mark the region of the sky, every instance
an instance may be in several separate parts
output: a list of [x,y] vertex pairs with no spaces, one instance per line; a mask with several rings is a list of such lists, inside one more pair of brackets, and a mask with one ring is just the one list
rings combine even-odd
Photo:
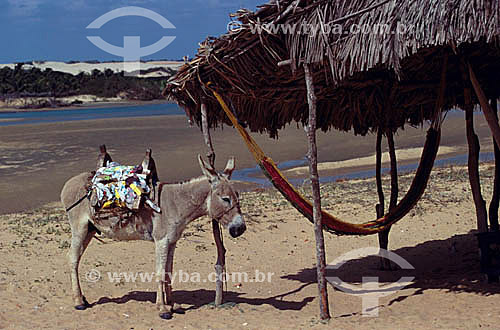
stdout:
[[[83,61],[94,60],[103,61],[112,60],[119,61],[124,59],[102,50],[88,40],[86,36],[98,36],[108,43],[122,48],[124,44],[124,36],[140,36],[140,48],[153,44],[165,36],[174,36],[175,40],[163,49],[151,55],[145,56],[140,59],[149,60],[167,59],[179,60],[187,54],[191,59],[195,54],[199,43],[209,36],[219,36],[227,31],[227,25],[230,20],[229,14],[243,8],[255,10],[257,5],[265,3],[267,0],[193,0],[189,1],[175,0],[0,0],[0,63],[22,62],[36,60],[73,61]],[[136,16],[126,16],[114,18],[97,29],[85,28],[96,19],[109,11],[128,6],[136,6],[151,10],[165,18],[176,27],[165,29],[160,25],[146,17]]]

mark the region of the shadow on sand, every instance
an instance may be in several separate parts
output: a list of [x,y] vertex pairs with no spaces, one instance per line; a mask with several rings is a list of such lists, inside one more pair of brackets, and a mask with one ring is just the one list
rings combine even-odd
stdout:
[[[455,293],[472,293],[487,296],[500,293],[500,285],[496,283],[487,283],[485,274],[480,273],[479,254],[477,239],[473,233],[456,235],[444,240],[434,240],[422,243],[412,247],[401,248],[393,251],[411,264],[416,269],[410,270],[405,270],[393,264],[394,271],[380,271],[380,258],[371,256],[348,261],[338,269],[327,268],[326,276],[336,276],[349,284],[360,285],[365,277],[377,277],[381,287],[397,281],[403,276],[415,277],[412,284],[407,287],[414,289],[413,293],[405,296],[401,295],[397,296],[388,302],[387,306],[403,301],[409,297],[422,294],[425,290],[437,289]],[[316,283],[316,268],[306,268],[295,274],[282,276],[283,278],[304,283]],[[354,315],[358,313],[339,316],[345,317]]]
[[[269,305],[279,310],[300,310],[310,302],[314,300],[314,297],[306,297],[300,301],[285,301],[281,299],[285,296],[297,292],[309,284],[303,284],[298,288],[288,293],[265,298],[248,298],[242,297],[245,293],[230,291],[225,292],[225,300],[228,306],[234,306],[238,304],[245,304],[257,306],[265,305]],[[215,292],[214,290],[199,289],[190,291],[182,290],[174,290],[173,294],[175,302],[190,305],[186,310],[193,310],[213,303]],[[96,302],[91,304],[90,307],[109,303],[120,304],[124,304],[130,301],[147,302],[156,303],[156,292],[136,291],[132,291],[123,296],[115,298],[102,297]]]
[[[365,257],[347,262],[337,270],[327,268],[327,276],[335,276],[350,284],[361,284],[363,276],[378,277],[380,286],[398,281],[402,276],[416,277],[408,288],[416,289],[410,295],[404,296],[399,295],[390,301],[388,306],[404,300],[411,296],[418,295],[429,289],[438,289],[456,293],[464,292],[487,296],[500,293],[500,285],[496,283],[485,283],[485,275],[480,273],[478,250],[476,237],[472,233],[453,236],[444,240],[435,240],[422,243],[412,247],[401,248],[393,251],[411,264],[416,269],[410,270],[397,269],[393,271],[383,271],[379,269],[380,261],[378,257]],[[249,298],[243,297],[244,293],[229,291],[225,293],[225,301],[235,304],[245,304],[257,306],[264,305],[269,305],[279,310],[300,310],[315,298],[311,296],[305,297],[300,301],[290,301],[283,298],[301,291],[304,287],[316,284],[316,268],[305,268],[295,274],[284,275],[280,279],[299,282],[294,290],[283,294],[261,298]],[[201,289],[192,291],[174,290],[174,301],[192,306],[188,310],[197,309],[213,302],[214,296],[214,290]],[[117,298],[102,297],[91,306],[110,303],[123,304],[132,301],[156,303],[156,292],[132,291],[121,297]],[[343,318],[357,313],[339,316]]]

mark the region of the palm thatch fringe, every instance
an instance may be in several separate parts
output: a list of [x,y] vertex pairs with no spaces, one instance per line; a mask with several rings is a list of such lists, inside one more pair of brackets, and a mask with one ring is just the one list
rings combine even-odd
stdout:
[[[182,105],[190,119],[201,125],[201,101],[206,101],[210,128],[230,123],[211,94],[204,87],[208,82],[232,104],[233,110],[241,122],[246,122],[252,131],[265,132],[277,138],[278,130],[293,122],[305,125],[308,119],[302,62],[313,64],[317,99],[317,128],[322,130],[337,129],[363,135],[379,129],[394,131],[407,125],[420,125],[431,118],[438,93],[442,60],[445,55],[449,57],[444,105],[445,110],[458,106],[463,108],[464,98],[459,66],[461,56],[470,63],[488,99],[498,98],[500,91],[497,81],[500,74],[500,2],[496,0],[425,0],[403,1],[363,0],[284,0],[267,3],[255,12],[241,10],[232,15],[239,28],[216,38],[209,38],[202,43],[195,59],[183,66],[166,87],[164,95]],[[391,110],[384,107],[389,98],[392,104]],[[281,62],[290,66],[277,66]],[[343,28],[339,33],[338,24]],[[364,34],[363,29],[371,30]]]

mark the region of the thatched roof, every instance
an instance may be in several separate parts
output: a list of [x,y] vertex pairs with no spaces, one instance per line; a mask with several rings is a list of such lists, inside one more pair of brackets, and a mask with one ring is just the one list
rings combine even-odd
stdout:
[[[353,130],[358,135],[381,128],[395,130],[407,124],[417,125],[432,118],[444,57],[448,58],[445,107],[449,109],[463,103],[463,86],[460,65],[460,58],[470,61],[488,97],[498,97],[500,93],[499,77],[500,73],[500,0],[415,0],[411,1],[355,0],[318,1],[306,0],[283,0],[264,5],[256,12],[241,10],[232,15],[241,29],[203,41],[194,60],[184,65],[170,81],[165,91],[167,97],[178,102],[192,120],[200,123],[200,106],[203,100],[208,106],[210,127],[229,122],[210,92],[203,87],[208,82],[230,102],[239,120],[247,123],[252,131],[266,131],[275,137],[278,130],[290,122],[306,123],[308,115],[302,62],[314,64],[315,72],[314,79],[318,101],[317,127],[323,129]],[[299,29],[300,24],[322,28],[326,32],[330,26],[330,33],[294,33],[284,33],[281,25],[278,32],[272,30],[268,23],[283,24]],[[365,26],[371,28],[372,33],[350,33]],[[289,60],[289,65],[279,67],[278,62]],[[453,52],[451,45],[455,45],[460,57]],[[263,33],[253,33],[260,28]]]

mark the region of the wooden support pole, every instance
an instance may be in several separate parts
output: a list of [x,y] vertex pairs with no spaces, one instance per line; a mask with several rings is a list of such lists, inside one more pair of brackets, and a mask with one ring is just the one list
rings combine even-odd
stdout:
[[[379,202],[376,206],[376,214],[377,218],[383,217],[385,212],[385,199],[382,184],[382,176],[381,172],[382,168],[382,148],[381,148],[383,133],[382,129],[379,128],[377,133],[376,150],[376,180],[377,190]],[[388,243],[388,232],[384,231],[379,233],[378,234],[379,247],[383,249],[387,249]],[[388,259],[384,257],[380,257],[380,269],[384,270],[390,268],[390,264]]]
[[382,184],[381,172],[382,166],[381,162],[382,156],[381,144],[382,142],[383,133],[380,128],[377,133],[376,150],[376,180],[377,190],[379,202],[376,206],[376,210],[377,218],[381,218],[384,214],[385,202],[384,194]]
[[[495,165],[494,184],[492,197],[489,208],[490,231],[499,231],[498,212],[499,205],[500,199],[500,151],[499,146],[493,138],[494,151],[495,159]],[[491,106],[498,121],[498,111],[497,99],[493,98],[491,101]]]
[[202,126],[202,130],[205,143],[208,148],[207,157],[212,168],[215,168],[215,154],[209,130],[209,129],[206,104],[202,102],[201,106]]
[[[479,233],[488,231],[486,204],[482,197],[480,185],[479,168],[479,156],[480,148],[478,136],[474,133],[473,111],[472,94],[468,84],[467,83],[467,70],[463,64],[462,67],[462,73],[464,85],[464,91],[465,113],[467,138],[469,151],[468,152],[468,166],[469,180],[476,210],[477,224]],[[472,71],[469,70],[470,77],[472,82]]]
[[[220,306],[223,302],[223,285],[225,262],[225,255],[226,251],[223,242],[219,224],[216,219],[212,219],[212,224],[213,234],[217,250],[217,260],[215,266],[216,276],[216,293],[214,302],[215,306]],[[212,168],[215,168],[215,154],[210,135],[208,123],[206,104],[202,103],[201,107],[202,125],[202,130],[205,143],[208,148],[207,157]]]
[[307,132],[309,143],[309,151],[308,153],[310,177],[314,202],[313,207],[314,230],[316,241],[317,276],[319,297],[320,313],[320,319],[325,320],[330,319],[328,299],[326,279],[326,262],[323,231],[322,226],[321,199],[320,193],[319,178],[317,166],[316,124],[316,95],[314,89],[313,77],[308,63],[303,65],[304,69],[307,92],[307,99],[309,107],[309,111],[308,128]]
[[496,143],[500,146],[500,127],[497,119],[488,101],[486,96],[483,91],[472,68],[470,64],[468,64],[469,77],[484,114],[486,120],[489,126]]
[[395,208],[397,204],[398,195],[399,191],[398,185],[397,162],[393,134],[391,131],[387,131],[387,137],[389,150],[391,169],[391,193],[390,200],[389,211]]
[[[395,208],[397,204],[398,195],[399,191],[398,185],[397,160],[395,150],[394,140],[392,131],[388,130],[386,132],[389,150],[390,162],[391,186],[390,202],[389,207],[389,211]],[[389,227],[383,231],[378,234],[379,242],[379,247],[388,251],[389,235],[391,227]],[[381,258],[381,270],[392,270],[391,264],[389,259],[385,258]]]
[[476,209],[477,223],[479,232],[487,232],[487,221],[486,204],[481,193],[479,171],[479,155],[480,149],[479,140],[474,131],[472,104],[471,107],[467,106],[466,113],[466,122],[467,138],[469,146],[468,169],[471,188]]
[[214,303],[216,307],[222,305],[224,299],[224,295],[223,286],[225,280],[225,276],[224,272],[225,268],[225,255],[226,251],[223,244],[222,235],[219,224],[215,219],[212,219],[212,224],[213,234],[217,250],[217,258],[216,263],[214,267],[217,275],[216,282],[216,293]]

